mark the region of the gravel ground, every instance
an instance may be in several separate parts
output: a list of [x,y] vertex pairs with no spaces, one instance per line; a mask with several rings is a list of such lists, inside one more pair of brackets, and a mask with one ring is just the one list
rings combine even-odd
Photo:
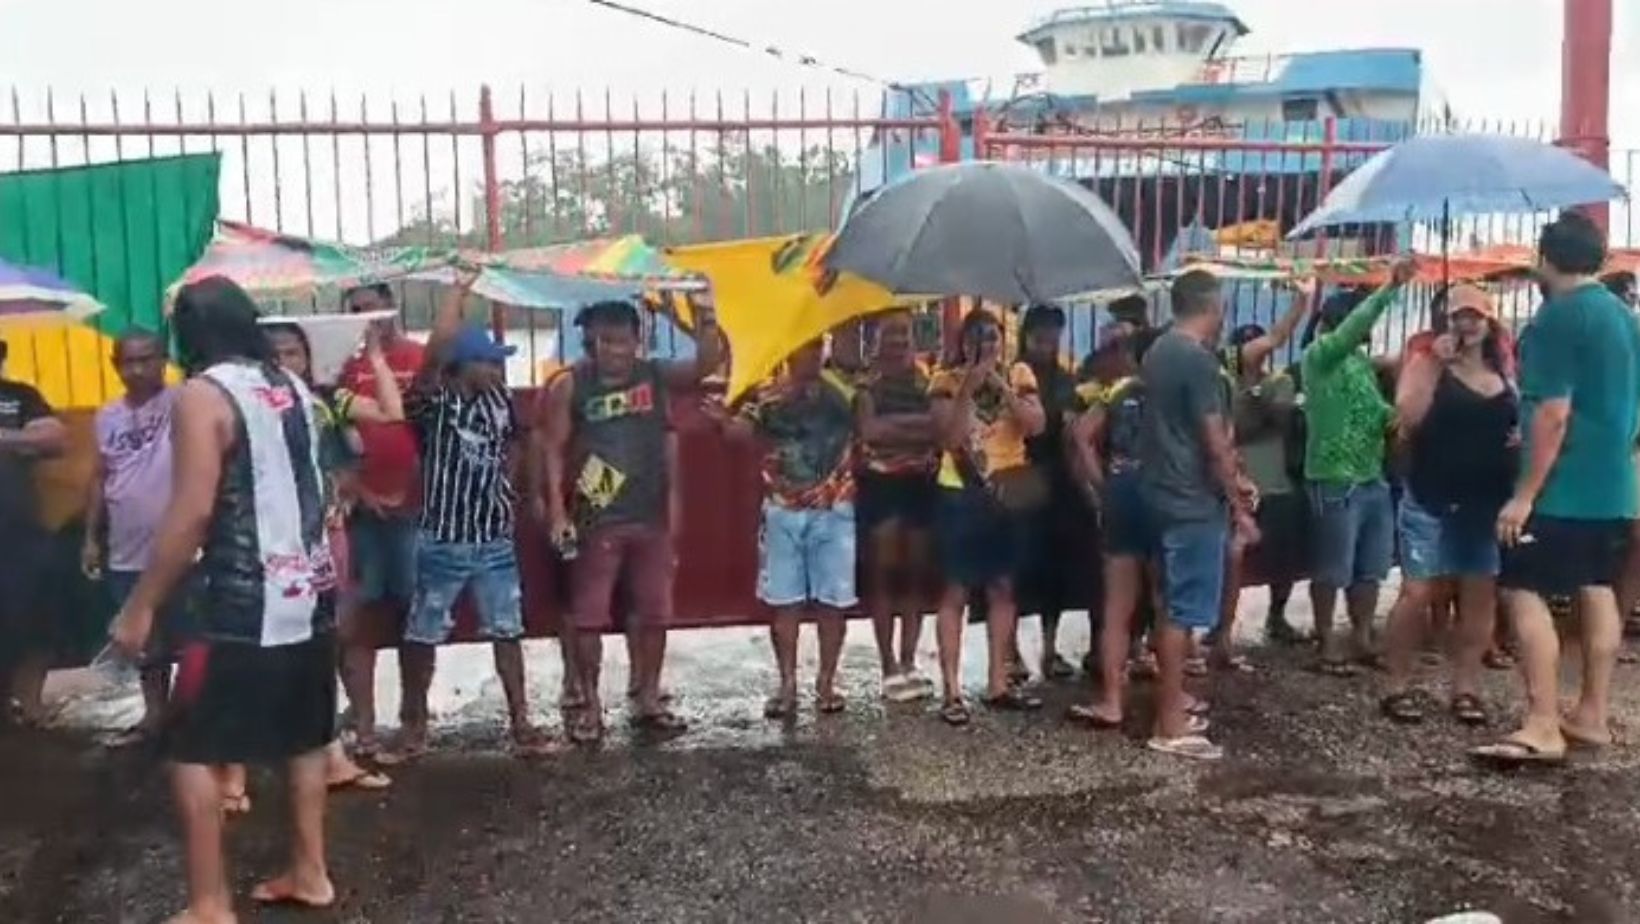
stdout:
[[[1410,731],[1376,718],[1373,679],[1339,681],[1307,673],[1301,652],[1253,649],[1258,672],[1213,682],[1215,734],[1230,752],[1218,766],[1187,765],[1143,751],[1142,724],[1098,734],[1065,726],[1060,715],[1081,687],[1052,687],[1040,716],[980,714],[968,730],[946,729],[925,706],[883,707],[874,697],[875,655],[865,626],[854,626],[846,655],[849,713],[773,726],[757,716],[772,672],[761,634],[747,630],[680,634],[669,674],[696,731],[665,744],[617,735],[605,747],[527,766],[500,753],[498,694],[482,648],[446,652],[436,697],[442,718],[437,754],[400,774],[390,794],[338,796],[331,804],[332,863],[341,898],[334,912],[302,915],[241,907],[242,920],[366,922],[565,921],[581,922],[908,921],[938,924],[1086,921],[1417,922],[1467,909],[1486,909],[1508,922],[1640,920],[1640,877],[1636,876],[1640,752],[1622,745],[1560,769],[1499,775],[1470,767],[1461,750],[1484,737],[1441,717]],[[101,749],[95,735],[128,719],[133,704],[87,691],[85,678],[57,677],[60,730],[0,737],[0,921],[150,922],[180,907],[179,856],[160,768],[142,754]],[[256,810],[231,832],[237,893],[279,866],[282,797],[274,775],[253,777]],[[533,689],[546,716],[557,687],[555,647],[539,643],[530,650]],[[1619,719],[1634,727],[1640,680],[1632,666],[1619,669]],[[1504,718],[1515,697],[1512,677],[1492,675],[1488,694]],[[983,641],[970,631],[968,676],[977,683]],[[1086,648],[1085,621],[1067,622],[1069,650]],[[391,714],[396,677],[383,671],[384,713]],[[1137,713],[1147,712],[1148,690],[1138,689]]]

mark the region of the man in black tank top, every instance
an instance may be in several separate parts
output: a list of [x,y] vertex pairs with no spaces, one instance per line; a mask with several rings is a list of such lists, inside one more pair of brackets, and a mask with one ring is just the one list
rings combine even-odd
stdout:
[[335,575],[323,526],[323,497],[311,396],[301,382],[277,369],[252,301],[233,282],[215,276],[182,288],[172,320],[185,366],[192,376],[176,398],[172,419],[174,455],[173,491],[145,570],[110,628],[114,645],[134,660],[144,650],[158,608],[193,571],[203,596],[179,656],[164,740],[186,841],[188,908],[177,921],[233,921],[233,904],[222,854],[224,791],[217,769],[224,764],[285,763],[291,778],[292,851],[284,873],[253,888],[254,901],[326,908],[336,900],[325,859],[326,746],[335,738],[336,660],[333,619]]
[[668,415],[669,390],[694,388],[717,369],[723,354],[711,298],[699,296],[692,301],[696,354],[693,360],[664,362],[641,358],[641,323],[637,307],[626,301],[598,302],[583,309],[575,322],[583,329],[587,358],[549,384],[542,421],[531,447],[533,508],[560,554],[570,562],[572,623],[565,628],[566,665],[574,681],[566,684],[565,712],[573,712],[569,735],[580,744],[600,739],[604,722],[599,692],[603,633],[615,627],[612,610],[618,579],[625,572],[630,607],[623,620],[631,656],[633,724],[656,732],[677,733],[686,729],[683,720],[667,708],[660,685],[667,626],[673,614],[672,589],[680,488],[677,482],[676,442]]

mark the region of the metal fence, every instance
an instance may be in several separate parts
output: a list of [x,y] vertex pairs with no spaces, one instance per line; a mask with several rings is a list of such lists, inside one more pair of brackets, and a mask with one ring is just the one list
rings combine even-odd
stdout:
[[[1076,176],[1094,187],[1128,221],[1148,266],[1161,266],[1190,229],[1218,229],[1262,221],[1288,228],[1361,160],[1419,126],[1389,125],[1341,134],[1337,122],[1149,124],[1083,120],[1083,124],[1013,124],[980,111],[959,119],[946,100],[901,100],[888,93],[671,94],[618,100],[610,96],[481,90],[442,98],[340,100],[336,95],[61,98],[49,91],[29,99],[14,89],[0,106],[0,170],[72,166],[213,150],[224,157],[220,193],[223,216],[284,232],[357,244],[454,244],[494,250],[632,232],[664,245],[833,227],[865,176],[884,177],[934,161],[958,159],[969,137],[976,156],[1017,160]],[[1531,238],[1539,218],[1495,216],[1458,222],[1448,239],[1453,250]],[[1437,247],[1433,229],[1381,227],[1340,234],[1368,252]],[[1265,320],[1281,306],[1280,294],[1263,285],[1237,295],[1250,317]],[[1611,221],[1615,243],[1636,243],[1635,214],[1618,206]],[[1542,126],[1474,121],[1460,128],[1550,137]],[[1614,173],[1627,185],[1634,180],[1637,150],[1613,154]],[[509,320],[534,350],[542,317],[532,313]],[[1385,331],[1380,345],[1390,348],[1406,331]],[[1091,325],[1077,325],[1080,339],[1091,338]]]

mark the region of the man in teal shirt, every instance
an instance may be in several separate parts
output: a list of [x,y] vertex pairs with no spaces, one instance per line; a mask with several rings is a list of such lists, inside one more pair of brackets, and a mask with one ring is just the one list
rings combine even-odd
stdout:
[[1323,307],[1320,322],[1324,331],[1306,348],[1300,361],[1306,423],[1305,473],[1315,530],[1311,593],[1323,671],[1336,676],[1351,676],[1356,670],[1332,630],[1338,590],[1345,590],[1356,656],[1370,654],[1370,632],[1381,585],[1391,565],[1394,547],[1394,506],[1384,472],[1386,437],[1393,420],[1393,410],[1381,392],[1373,364],[1363,347],[1376,323],[1414,271],[1413,263],[1404,260],[1394,267],[1391,282],[1350,309],[1347,295],[1337,294]]
[[[1472,752],[1477,758],[1508,763],[1563,759],[1569,739],[1592,747],[1610,743],[1607,695],[1621,637],[1621,621],[1614,591],[1629,523],[1640,511],[1640,495],[1632,455],[1640,420],[1640,324],[1597,277],[1606,259],[1605,234],[1584,215],[1568,212],[1544,228],[1539,245],[1539,273],[1547,297],[1521,338],[1521,402],[1525,465],[1514,494],[1498,516],[1498,534],[1504,548],[1500,585],[1520,643],[1528,706],[1523,726],[1513,735]],[[1581,620],[1582,684],[1579,702],[1564,718],[1558,708],[1560,647],[1545,597],[1575,595]]]

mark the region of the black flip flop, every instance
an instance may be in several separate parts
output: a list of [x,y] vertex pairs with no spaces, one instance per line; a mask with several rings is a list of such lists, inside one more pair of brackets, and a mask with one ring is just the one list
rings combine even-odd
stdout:
[[1347,660],[1321,659],[1311,665],[1309,669],[1313,673],[1337,679],[1351,679],[1359,676],[1360,670],[1358,665]]
[[1452,715],[1459,723],[1473,727],[1480,727],[1489,724],[1490,716],[1483,701],[1479,696],[1469,693],[1463,693],[1453,697],[1450,704],[1450,711]]
[[987,696],[983,701],[988,708],[1002,711],[1025,712],[1039,710],[1043,705],[1042,699],[1017,687],[1010,687],[1000,695],[994,696]]
[[939,716],[942,721],[954,727],[960,727],[967,726],[972,721],[972,713],[966,701],[958,699],[944,704],[939,711]]
[[1426,717],[1422,694],[1414,690],[1407,690],[1385,696],[1379,700],[1379,710],[1382,715],[1394,722],[1404,725],[1415,725],[1423,723]]
[[1567,758],[1565,752],[1556,753],[1543,751],[1535,746],[1515,739],[1504,739],[1471,749],[1468,753],[1472,760],[1501,769],[1528,766],[1556,766],[1564,764]]

